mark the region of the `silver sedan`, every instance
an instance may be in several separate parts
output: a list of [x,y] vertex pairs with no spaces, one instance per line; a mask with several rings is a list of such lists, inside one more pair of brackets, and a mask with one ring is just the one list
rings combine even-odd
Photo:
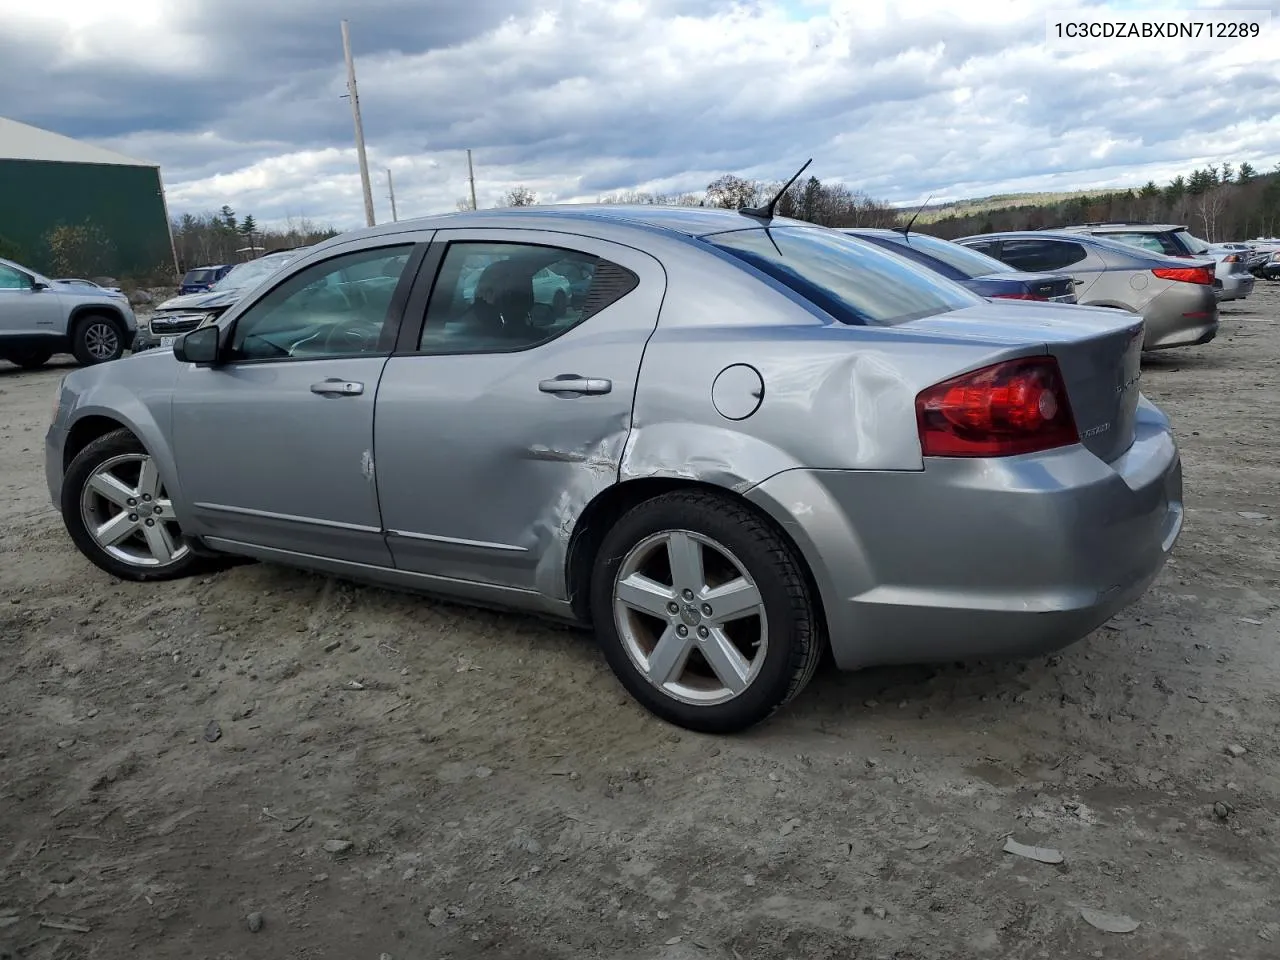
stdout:
[[[47,483],[71,537],[87,558],[116,577],[138,581],[182,577],[234,554],[591,625],[619,681],[649,710],[688,729],[727,733],[759,722],[803,690],[828,648],[839,667],[1041,653],[1079,640],[1141,594],[1161,569],[1181,530],[1181,459],[1167,420],[1138,390],[1142,319],[1110,310],[985,300],[897,255],[819,227],[748,211],[577,206],[470,212],[368,228],[321,243],[174,346],[66,376],[47,437]],[[535,297],[535,277],[547,272],[569,278],[585,292],[557,311]]]

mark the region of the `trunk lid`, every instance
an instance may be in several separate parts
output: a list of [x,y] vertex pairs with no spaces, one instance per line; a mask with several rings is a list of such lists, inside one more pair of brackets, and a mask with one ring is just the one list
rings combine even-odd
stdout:
[[1017,284],[1033,297],[1053,302],[1066,303],[1075,303],[1075,288],[1072,277],[1066,274],[1017,271],[1007,271],[988,274],[975,279]]
[[918,331],[927,331],[969,341],[980,340],[1000,346],[1026,345],[1046,349],[1059,362],[1082,445],[1108,463],[1127,451],[1133,441],[1137,405],[1140,393],[1140,365],[1144,328],[1142,316],[1117,310],[1038,302],[993,300],[987,305],[924,318],[902,325]]

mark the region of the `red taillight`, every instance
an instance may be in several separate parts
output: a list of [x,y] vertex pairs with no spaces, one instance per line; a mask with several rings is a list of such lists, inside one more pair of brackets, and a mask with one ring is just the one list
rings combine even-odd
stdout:
[[1155,276],[1167,280],[1209,285],[1213,284],[1214,276],[1213,271],[1205,266],[1192,268],[1155,268],[1151,271]]
[[1062,376],[1056,360],[1046,355],[1003,362],[943,382],[921,392],[916,399],[917,422],[924,457],[999,457],[1035,452],[1077,443],[1079,438]]
[[1029,293],[1017,293],[1011,292],[1009,293],[1003,293],[993,294],[993,298],[1041,301],[1048,301],[1047,297]]

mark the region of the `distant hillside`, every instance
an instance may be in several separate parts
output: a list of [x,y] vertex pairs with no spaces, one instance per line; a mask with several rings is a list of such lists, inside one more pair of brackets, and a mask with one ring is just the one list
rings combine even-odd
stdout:
[[[970,198],[944,203],[929,203],[920,214],[916,223],[930,223],[947,216],[962,217],[1007,208],[1050,205],[1071,199],[1103,196],[1109,191],[1103,190],[1079,190],[1074,191],[1005,194],[976,198]],[[908,205],[898,209],[907,217],[916,209]]]
[[[995,196],[940,205],[922,212],[916,224],[928,224],[928,232],[950,239],[967,235],[997,231],[1054,228],[1078,223],[1118,220],[1164,221],[1185,224],[1197,235],[1213,243],[1280,234],[1280,163],[1273,173],[1259,174],[1247,163],[1237,170],[1227,163],[1193,171],[1189,176],[1179,175],[1163,188],[1151,182],[1135,189]],[[899,219],[904,223],[911,212],[899,208]]]

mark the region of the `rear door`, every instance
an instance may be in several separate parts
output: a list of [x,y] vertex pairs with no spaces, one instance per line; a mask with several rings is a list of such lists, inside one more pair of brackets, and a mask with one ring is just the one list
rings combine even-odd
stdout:
[[1000,259],[1019,270],[1038,273],[1061,272],[1071,275],[1078,303],[1084,302],[1104,266],[1101,261],[1092,257],[1085,245],[1074,241],[1054,238],[1025,237],[1021,238],[1005,238],[1001,244]]
[[[657,260],[633,248],[565,233],[523,230],[461,229],[440,231],[408,303],[401,340],[381,379],[374,432],[378,494],[388,542],[398,568],[454,580],[522,590],[536,589],[563,600],[565,551],[569,534],[586,502],[617,480],[619,463],[630,429],[634,394],[644,348],[656,325],[665,287],[665,273]],[[585,288],[585,297],[574,297],[572,287]]]

